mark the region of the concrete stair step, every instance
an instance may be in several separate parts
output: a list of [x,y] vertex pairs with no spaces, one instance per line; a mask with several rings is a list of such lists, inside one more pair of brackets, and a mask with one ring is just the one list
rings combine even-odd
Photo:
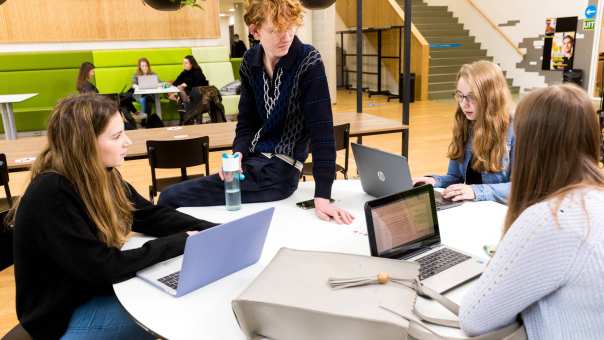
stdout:
[[456,57],[471,56],[487,56],[487,50],[477,49],[473,49],[443,48],[440,49],[436,48],[430,50],[430,56],[433,58]]
[[429,43],[446,44],[472,44],[476,43],[474,36],[469,36],[465,35],[465,36],[460,35],[454,36],[439,36],[435,35],[429,36],[424,35],[424,37]]
[[461,44],[456,42],[452,43],[455,46],[450,46],[451,44],[443,43],[437,43],[431,42],[431,46],[430,51],[453,50],[478,50],[482,49],[480,43],[472,42],[468,43],[466,42]]
[[456,83],[457,82],[453,81],[451,82],[433,83],[429,83],[429,93],[441,91],[449,91],[451,94],[455,92],[456,87]]
[[464,28],[463,24],[457,23],[458,24],[440,23],[421,23],[413,22],[414,24],[422,33],[423,35],[424,30],[441,29],[463,30]]
[[447,99],[452,100],[453,98],[453,92],[449,90],[446,90],[442,91],[430,91],[428,96],[430,100],[436,100]]
[[464,29],[459,29],[458,27],[454,26],[450,28],[423,29],[419,31],[425,36],[460,36],[464,35],[469,36],[469,31]]
[[435,74],[430,74],[429,77],[429,83],[433,83],[452,82],[456,82],[457,72],[453,72],[455,73]]
[[457,74],[461,65],[452,65],[440,66],[432,65],[432,63],[429,67],[429,74],[448,74],[452,73]]
[[430,66],[447,66],[460,65],[480,60],[488,60],[492,62],[493,58],[488,56],[465,56],[461,57],[455,57],[439,58],[435,58],[431,57],[430,62]]
[[451,17],[423,17],[419,16],[421,17],[412,17],[412,20],[414,24],[424,25],[435,24],[451,24],[449,25],[459,24],[459,22],[457,18]]
[[450,13],[448,7],[449,6],[431,6],[425,5],[423,6],[413,6],[412,9],[412,15],[414,15],[418,13],[438,13],[436,14],[445,13]]

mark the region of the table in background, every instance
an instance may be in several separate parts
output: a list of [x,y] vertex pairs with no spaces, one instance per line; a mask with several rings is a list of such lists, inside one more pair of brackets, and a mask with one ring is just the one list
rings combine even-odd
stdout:
[[172,85],[168,87],[161,87],[150,89],[139,89],[136,85],[134,93],[136,95],[153,95],[155,100],[156,113],[161,119],[162,117],[161,111],[160,94],[178,93],[179,89]]
[[[147,158],[146,140],[161,140],[209,136],[210,151],[230,150],[235,134],[236,122],[226,122],[218,123],[131,130],[126,132],[133,143],[128,149],[126,160]],[[401,122],[369,114],[345,113],[340,112],[333,115],[335,125],[347,123],[351,123],[350,137],[358,137],[381,134],[402,133],[407,127],[403,126]],[[13,140],[0,140],[0,152],[6,153],[9,171],[24,171],[28,170],[35,157],[43,150],[47,141],[45,136],[21,138],[17,141]]]
[[[179,298],[175,298],[138,278],[134,278],[115,285],[114,290],[119,300],[131,316],[145,327],[160,336],[171,339],[244,339],[231,308],[231,301],[243,291],[270,261],[281,247],[309,250],[328,251],[370,255],[363,210],[364,202],[373,198],[363,192],[359,181],[355,180],[334,181],[333,196],[337,205],[353,213],[356,218],[352,225],[339,225],[318,219],[312,210],[304,210],[297,207],[294,203],[312,198],[314,193],[314,183],[309,182],[301,183],[297,191],[290,197],[282,201],[244,205],[240,211],[228,212],[223,206],[211,207],[183,208],[179,210],[196,217],[222,223],[271,207],[276,207],[262,255],[258,263]],[[483,258],[487,257],[481,248],[486,244],[497,244],[507,207],[493,202],[470,202],[458,207],[438,212],[439,224],[443,243]],[[442,317],[452,317],[447,311],[423,299],[421,309]],[[468,285],[463,285],[446,294],[458,302]],[[127,242],[129,247],[139,246],[150,237],[136,237]],[[436,327],[443,334],[452,335],[460,333],[443,327]]]
[[13,103],[17,103],[22,102],[38,95],[38,93],[31,93],[27,94],[18,94],[0,95],[0,112],[2,116],[4,132],[5,132],[5,138],[8,140],[13,140],[17,138],[17,132],[14,117],[13,106],[12,108]]

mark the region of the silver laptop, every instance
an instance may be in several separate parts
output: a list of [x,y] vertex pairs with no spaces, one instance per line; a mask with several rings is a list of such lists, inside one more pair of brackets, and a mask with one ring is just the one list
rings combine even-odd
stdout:
[[[360,178],[363,190],[368,194],[375,197],[381,197],[413,188],[413,184],[408,163],[405,157],[365,146],[360,144],[352,143],[352,149]],[[447,209],[461,205],[462,201],[454,202],[444,198],[440,192],[435,192],[436,206],[438,210]]]
[[423,185],[412,189],[366,202],[365,211],[371,255],[381,257],[414,261],[420,263],[420,280],[427,286],[441,293],[457,286],[480,275],[485,267],[485,261],[462,252],[446,247],[441,244],[439,228],[435,204],[433,187],[429,185]]
[[137,276],[168,293],[177,297],[181,296],[253,264],[257,262],[261,254],[269,227],[273,216],[274,208],[270,208],[242,218],[204,230],[187,238],[183,255],[174,258],[154,265],[138,272]]
[[154,74],[150,75],[141,75],[137,76],[138,88],[141,89],[155,89],[159,87],[160,87],[159,80],[158,76]]

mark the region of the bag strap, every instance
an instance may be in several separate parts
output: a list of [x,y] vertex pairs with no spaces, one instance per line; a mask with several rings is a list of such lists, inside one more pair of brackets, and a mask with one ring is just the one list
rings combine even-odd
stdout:
[[[384,306],[379,306],[382,308],[401,317],[409,322],[408,334],[416,339],[425,340],[523,340],[527,339],[525,328],[518,322],[509,325],[494,331],[477,336],[464,338],[443,336],[426,326],[425,323],[460,329],[459,321],[432,317],[420,312],[414,306],[413,311],[413,315],[404,315],[389,308]],[[437,302],[459,318],[459,305],[450,299],[422,284],[418,279],[410,286],[421,296],[430,298]]]

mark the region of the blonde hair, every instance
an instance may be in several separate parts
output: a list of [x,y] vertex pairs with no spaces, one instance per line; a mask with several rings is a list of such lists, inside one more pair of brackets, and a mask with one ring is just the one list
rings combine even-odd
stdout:
[[[36,159],[32,167],[30,181],[45,172],[56,172],[67,178],[82,199],[88,215],[98,229],[98,238],[109,246],[120,248],[131,230],[134,209],[126,193],[126,188],[119,172],[115,169],[107,169],[103,164],[97,146],[97,138],[105,129],[109,121],[114,115],[119,114],[116,103],[105,97],[94,94],[84,94],[63,99],[57,104],[49,120],[47,133],[48,145]],[[19,203],[17,203],[10,215],[13,223]]]
[[450,144],[448,152],[448,157],[453,160],[462,161],[464,157],[464,148],[472,129],[472,144],[473,160],[471,166],[474,170],[482,172],[496,172],[501,171],[503,167],[502,160],[507,151],[506,142],[507,133],[510,123],[509,106],[511,95],[505,78],[501,69],[494,63],[487,61],[479,61],[463,65],[457,75],[457,82],[461,79],[467,82],[476,98],[476,118],[473,122],[466,118],[458,102],[453,131],[453,139]]
[[247,0],[247,8],[244,17],[245,23],[248,25],[255,25],[258,29],[268,20],[270,20],[278,31],[284,31],[293,26],[300,26],[303,22],[303,9],[301,3],[297,0]]
[[588,96],[584,90],[574,85],[564,84],[531,91],[517,106],[514,122],[516,137],[514,160],[512,167],[512,182],[507,214],[504,226],[504,234],[525,209],[544,200],[554,199],[556,209],[568,193],[578,188],[591,187],[604,189],[604,174],[598,165],[600,154],[600,145],[602,138],[596,113]]

